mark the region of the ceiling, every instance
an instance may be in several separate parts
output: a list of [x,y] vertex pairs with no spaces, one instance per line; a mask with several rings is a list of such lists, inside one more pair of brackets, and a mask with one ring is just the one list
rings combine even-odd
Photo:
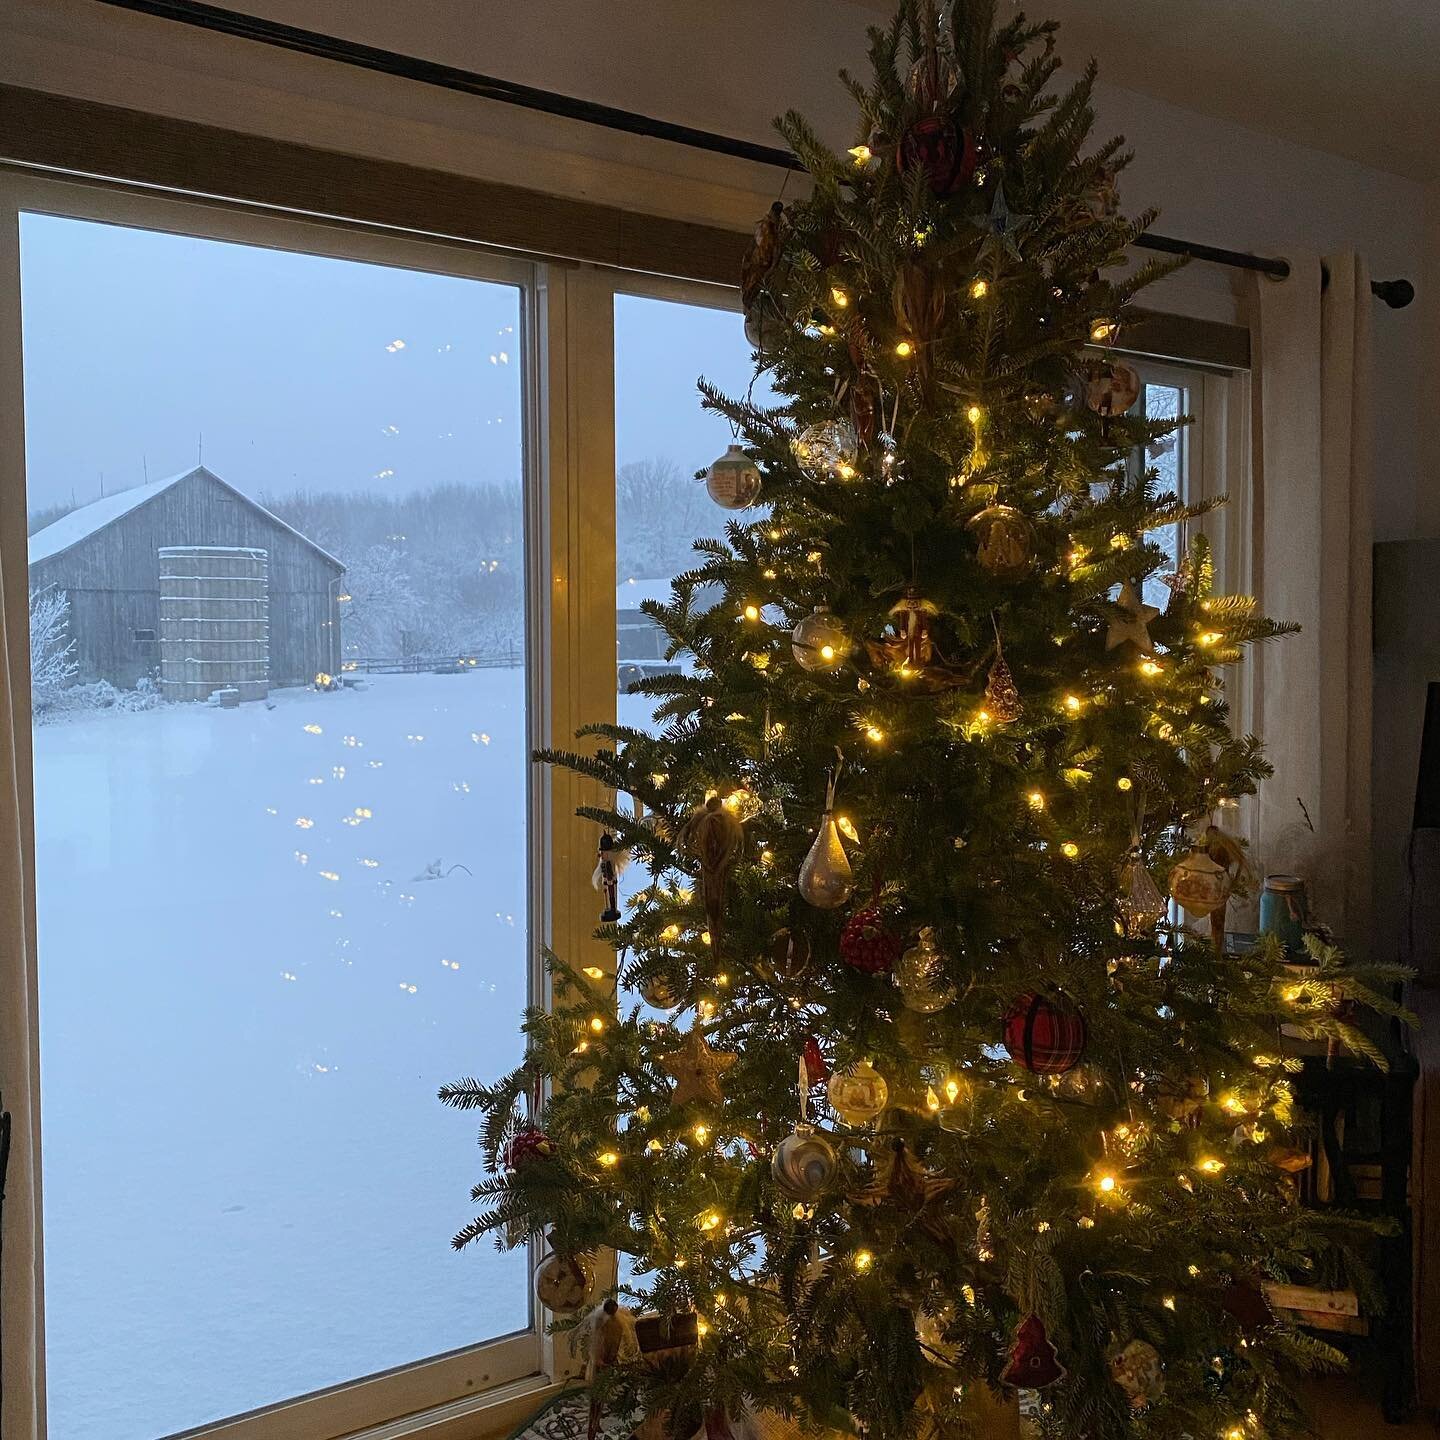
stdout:
[[[1061,21],[1060,51],[1073,65],[1094,54],[1104,81],[1417,180],[1440,180],[1440,0],[1138,0],[1032,0],[1025,13]],[[861,0],[870,10],[889,15],[894,0]],[[1002,17],[1018,7],[1014,0],[997,0]]]

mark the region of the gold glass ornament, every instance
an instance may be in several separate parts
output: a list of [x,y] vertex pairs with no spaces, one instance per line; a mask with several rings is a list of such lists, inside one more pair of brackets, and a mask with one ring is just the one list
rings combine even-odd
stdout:
[[1227,902],[1234,880],[1229,871],[1214,861],[1203,848],[1196,846],[1180,859],[1171,874],[1169,884],[1170,892],[1191,918],[1203,918],[1212,914]]
[[833,812],[826,810],[819,831],[801,868],[798,889],[807,902],[821,909],[835,909],[846,902],[853,890],[853,872],[843,846]]
[[827,606],[821,605],[797,624],[792,632],[792,652],[797,662],[808,671],[821,671],[832,669],[845,660],[852,648],[852,642],[842,626]]
[[724,455],[713,461],[706,473],[706,486],[709,496],[717,505],[729,510],[740,510],[753,505],[758,498],[762,487],[762,478],[757,467],[739,444],[731,444]]
[[849,478],[853,476],[858,453],[858,439],[853,426],[848,420],[839,418],[814,423],[804,429],[793,443],[793,452],[803,468],[815,478],[824,479],[834,476]]
[[778,1188],[790,1199],[807,1202],[814,1201],[833,1180],[837,1169],[837,1159],[833,1147],[808,1124],[801,1122],[777,1147],[772,1158],[772,1172]]
[[893,980],[900,992],[904,1004],[908,1009],[924,1014],[936,1013],[954,999],[954,991],[945,974],[945,957],[935,944],[933,929],[927,927],[922,929],[916,942],[903,952],[893,971]]
[[976,538],[978,563],[989,573],[1001,580],[1018,580],[1028,573],[1034,561],[1035,534],[1030,521],[1014,507],[994,503],[971,518],[966,527]]
[[984,709],[991,719],[1000,724],[1008,724],[1018,720],[1023,713],[1023,703],[1007,662],[1000,654],[989,671],[984,692]]
[[858,1126],[868,1123],[885,1109],[889,1094],[888,1085],[883,1076],[875,1069],[867,1057],[846,1068],[833,1073],[827,1085],[827,1095],[830,1105],[847,1125]]

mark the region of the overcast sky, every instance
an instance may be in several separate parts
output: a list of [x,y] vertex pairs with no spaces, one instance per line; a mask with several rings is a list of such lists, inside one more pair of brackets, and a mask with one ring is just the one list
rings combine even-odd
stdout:
[[[28,215],[21,220],[28,479],[31,510],[74,499],[79,502],[189,468],[198,459],[249,494],[285,493],[298,488],[403,492],[445,480],[518,480],[520,469],[520,299],[514,287],[46,216]],[[619,462],[667,455],[687,473],[709,462],[729,440],[728,425],[699,411],[694,383],[702,372],[741,394],[750,381],[750,361],[737,314],[652,301],[621,299],[617,311]]]

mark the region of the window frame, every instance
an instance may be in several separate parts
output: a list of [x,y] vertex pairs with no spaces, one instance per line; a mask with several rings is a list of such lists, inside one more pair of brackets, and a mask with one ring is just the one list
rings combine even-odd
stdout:
[[[20,215],[35,213],[514,285],[520,291],[526,580],[527,745],[531,750],[573,730],[562,686],[541,671],[554,646],[558,582],[576,569],[578,486],[553,483],[556,463],[576,448],[571,389],[575,367],[546,362],[569,351],[567,328],[577,317],[554,300],[570,288],[568,268],[470,244],[388,232],[334,220],[277,215],[255,207],[164,196],[98,181],[62,179],[0,168],[0,298],[0,386],[0,411],[16,417],[0,441],[0,513],[8,517],[0,542],[10,604],[28,588],[19,235]],[[531,1288],[528,1327],[180,1432],[192,1440],[334,1440],[412,1415],[454,1421],[485,1411],[495,1425],[520,1419],[575,1368],[567,1347],[548,1336]],[[561,808],[547,773],[533,764],[527,766],[529,980],[532,1003],[550,1003],[541,945],[567,949],[565,892],[576,887],[558,866],[566,847],[559,839],[576,818]],[[32,928],[36,888],[27,647],[22,647],[14,693],[17,757],[24,792],[24,873]],[[43,1205],[37,1218],[34,1264],[43,1338]],[[33,1126],[37,1153],[43,1157],[43,1112],[37,1043],[32,1081],[39,1100]],[[37,1013],[38,972],[33,927],[26,981],[32,1014]],[[531,1245],[529,1273],[539,1258]]]

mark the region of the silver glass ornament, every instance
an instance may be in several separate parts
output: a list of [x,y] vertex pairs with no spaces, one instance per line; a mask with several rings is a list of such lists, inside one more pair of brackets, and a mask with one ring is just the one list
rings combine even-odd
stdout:
[[708,494],[717,505],[729,510],[739,510],[752,506],[758,498],[762,487],[762,478],[757,466],[740,445],[731,443],[724,455],[715,460],[707,470],[705,482]]
[[820,479],[835,477],[846,479],[853,477],[858,453],[858,439],[853,425],[847,419],[838,418],[814,423],[805,428],[793,443],[793,451],[801,466],[811,475]]
[[904,951],[893,971],[893,979],[907,1008],[923,1014],[932,1014],[943,1008],[953,1000],[955,991],[945,976],[945,957],[935,944],[933,930],[927,927],[922,929],[916,942]]
[[820,909],[834,909],[844,904],[854,890],[853,871],[843,846],[833,812],[827,809],[814,842],[802,865],[799,876],[799,892],[806,901]]
[[852,642],[843,627],[825,605],[815,607],[812,614],[803,618],[792,630],[792,652],[797,662],[806,670],[819,671],[833,668],[845,660],[852,648]]
[[807,1203],[815,1200],[832,1181],[837,1170],[837,1158],[832,1146],[807,1123],[799,1123],[792,1134],[778,1144],[772,1159],[772,1172],[778,1188],[789,1198]]

